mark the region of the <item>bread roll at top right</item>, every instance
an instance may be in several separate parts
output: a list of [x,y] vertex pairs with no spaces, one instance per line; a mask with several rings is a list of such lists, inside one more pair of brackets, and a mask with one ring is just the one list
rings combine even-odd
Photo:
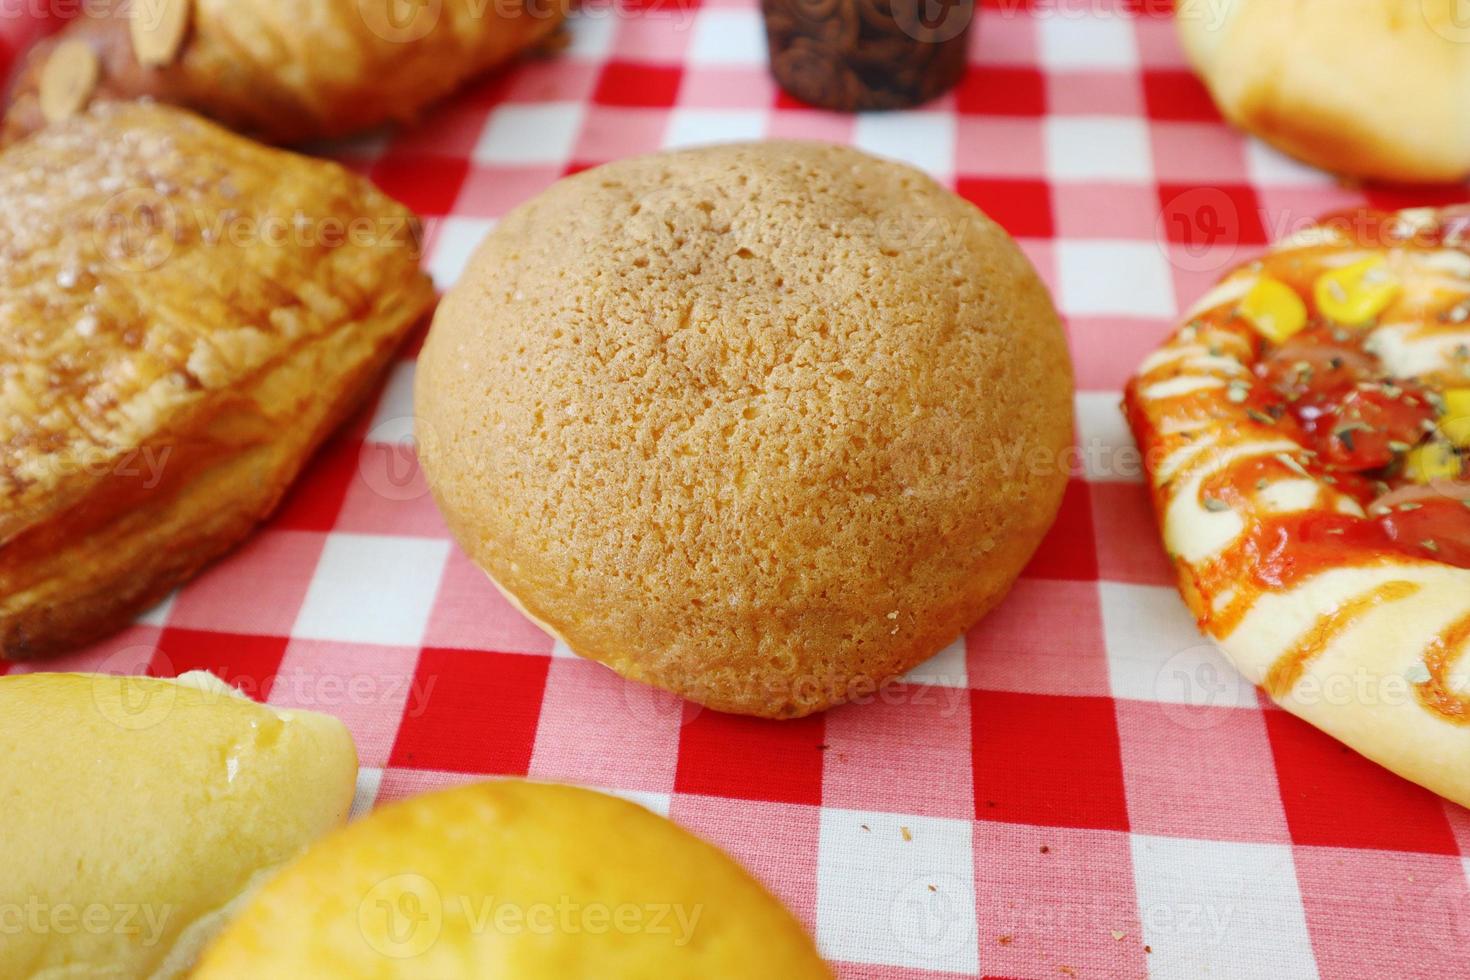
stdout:
[[1457,181],[1470,174],[1470,17],[1459,0],[1178,0],[1176,14],[1184,46],[1223,114],[1232,122],[1302,161],[1343,176],[1395,182],[1423,183]]

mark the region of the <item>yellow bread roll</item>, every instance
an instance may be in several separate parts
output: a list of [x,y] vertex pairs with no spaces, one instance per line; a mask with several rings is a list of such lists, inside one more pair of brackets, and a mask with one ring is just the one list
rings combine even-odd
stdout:
[[358,763],[351,737],[340,721],[321,714],[278,710],[247,700],[209,674],[188,674],[176,681],[77,674],[36,674],[0,677],[0,796],[5,810],[0,860],[0,977],[173,977],[187,971],[204,945],[252,889],[311,841],[346,820],[353,796]]
[[324,841],[263,888],[205,955],[195,980],[316,977],[555,980],[574,978],[826,978],[831,976],[799,922],[735,862],[715,848],[638,805],[604,794],[573,787],[499,780],[424,796],[385,808]]
[[1470,171],[1470,27],[1457,12],[1457,0],[1180,0],[1175,8],[1183,45],[1221,111],[1231,122],[1307,163],[1346,176],[1404,182],[1457,181]]

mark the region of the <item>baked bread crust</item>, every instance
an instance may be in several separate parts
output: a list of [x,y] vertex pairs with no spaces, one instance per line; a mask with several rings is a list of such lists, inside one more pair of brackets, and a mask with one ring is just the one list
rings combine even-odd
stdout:
[[260,884],[317,838],[345,823],[353,800],[357,770],[356,750],[343,723],[325,714],[271,708],[245,699],[210,674],[188,674],[178,679],[42,673],[0,677],[0,797],[6,801],[4,849],[0,849],[0,899],[6,903],[8,927],[0,932],[0,961],[7,977],[145,977],[161,980],[186,974],[204,946]]
[[0,658],[25,659],[59,652],[113,631],[244,538],[273,508],[314,449],[359,401],[406,334],[433,304],[433,286],[418,267],[417,223],[409,212],[340,167],[260,147],[180,110],[155,105],[111,103],[50,129],[0,156],[0,254],[0,505]]
[[1455,18],[1455,0],[1181,0],[1176,14],[1184,46],[1223,114],[1232,122],[1307,163],[1345,176],[1406,182],[1460,181],[1470,170],[1470,34]]
[[[1470,569],[1435,559],[1434,542],[1387,541],[1371,524],[1394,506],[1367,504],[1351,491],[1354,475],[1328,471],[1284,421],[1255,408],[1260,385],[1252,371],[1264,354],[1238,309],[1264,276],[1305,290],[1325,272],[1379,259],[1399,292],[1368,329],[1367,348],[1379,352],[1395,378],[1423,380],[1433,390],[1470,384],[1470,321],[1458,311],[1470,301],[1470,255],[1465,250],[1470,211],[1440,212],[1424,209],[1382,218],[1356,217],[1311,228],[1276,246],[1266,258],[1237,269],[1189,312],[1187,324],[1145,362],[1127,389],[1125,408],[1143,454],[1164,543],[1175,565],[1181,592],[1201,625],[1245,677],[1283,707],[1385,767],[1464,806],[1470,802]],[[1422,500],[1459,507],[1456,485],[1424,486]],[[1460,238],[1452,245],[1445,229],[1456,224]],[[1370,234],[1344,233],[1364,221]],[[1303,361],[1297,370],[1307,375],[1319,364]],[[1399,505],[1404,512],[1427,505],[1417,502]]]
[[535,0],[447,0],[405,4],[403,0],[193,0],[189,30],[175,60],[156,68],[139,64],[130,35],[128,16],[149,16],[163,0],[141,3],[115,0],[110,7],[96,2],[55,36],[38,43],[28,55],[17,78],[2,129],[5,142],[20,138],[46,125],[39,98],[41,71],[59,43],[79,39],[96,51],[102,68],[95,99],[129,100],[145,96],[193,110],[266,142],[289,143],[345,136],[386,123],[412,121],[427,107],[476,77],[545,40],[564,20],[565,4]]
[[567,179],[506,217],[443,302],[418,363],[416,396],[422,464],[457,541],[518,605],[583,656],[720,710],[776,717],[800,716],[863,695],[937,652],[1005,595],[1054,518],[1068,477],[1063,460],[1072,440],[1072,377],[1064,336],[1043,284],[1010,238],[984,215],[916,170],[833,145],[775,142],[701,149],[622,161]]
[[588,789],[501,779],[433,793],[385,807],[323,841],[267,884],[202,958],[196,980],[265,977],[391,977],[451,980],[486,977],[549,980],[571,977],[768,977],[786,980],[829,980],[831,974],[797,919],[728,855],[637,804]]

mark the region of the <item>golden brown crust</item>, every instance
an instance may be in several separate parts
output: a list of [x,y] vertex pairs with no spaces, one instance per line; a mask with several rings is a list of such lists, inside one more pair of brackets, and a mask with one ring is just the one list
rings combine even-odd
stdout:
[[446,0],[403,7],[403,0],[194,0],[190,26],[181,49],[171,65],[145,68],[136,57],[129,28],[129,12],[146,17],[161,0],[133,4],[117,0],[110,6],[94,4],[54,38],[39,42],[29,54],[12,90],[11,104],[0,132],[8,143],[44,126],[38,95],[40,73],[58,43],[80,39],[96,50],[103,69],[94,100],[151,98],[192,109],[260,139],[281,144],[344,136],[385,123],[412,120],[425,108],[473,78],[537,45],[562,24],[564,4],[539,0]]
[[1470,126],[1465,125],[1470,78],[1470,33],[1456,18],[1452,0],[1180,0],[1177,17],[1184,45],[1224,115],[1236,124],[1309,164],[1346,176],[1409,182],[1456,181],[1470,171]]
[[915,170],[840,147],[782,142],[706,149],[624,161],[566,180],[506,218],[445,301],[420,360],[416,394],[426,472],[455,537],[501,586],[580,654],[722,710],[773,716],[798,716],[858,696],[930,656],[1003,597],[1055,515],[1067,475],[1058,463],[1071,439],[1071,374],[1064,338],[1045,289],[1013,242],[981,213]]
[[239,541],[272,509],[311,451],[355,404],[397,345],[433,302],[432,286],[418,268],[417,225],[411,213],[339,167],[256,146],[177,109],[114,102],[53,128],[0,156],[0,196],[6,223],[0,230],[0,311],[0,640],[0,655],[13,660],[56,652],[112,630]]

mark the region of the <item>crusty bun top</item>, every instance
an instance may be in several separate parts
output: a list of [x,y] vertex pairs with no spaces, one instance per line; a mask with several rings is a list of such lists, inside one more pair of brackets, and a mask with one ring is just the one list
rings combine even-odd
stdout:
[[424,466],[449,525],[474,560],[532,615],[583,655],[720,709],[788,717],[837,703],[933,654],[1004,594],[1054,517],[1066,476],[1056,462],[1071,438],[1071,373],[1065,342],[1046,290],[1010,237],[979,211],[914,169],[836,145],[774,142],[699,149],[622,161],[567,179],[507,216],[442,304],[419,364],[416,395]]
[[353,796],[357,767],[352,740],[342,723],[325,715],[278,710],[248,701],[207,673],[186,675],[178,681],[77,674],[35,674],[0,677],[0,798],[4,807],[0,856],[0,977],[171,977],[181,975],[247,892],[309,843],[346,819]]
[[831,977],[808,936],[788,911],[728,856],[635,803],[579,788],[508,780],[462,787],[389,806],[322,842],[266,886],[205,954],[194,980],[281,978],[390,978],[434,980],[531,980],[667,978],[772,978],[806,980]]
[[1470,27],[1456,13],[1457,0],[1191,0],[1177,4],[1177,17],[1184,45],[1223,112],[1233,122],[1308,163],[1343,175],[1396,181],[1431,182],[1458,180],[1470,172]]

